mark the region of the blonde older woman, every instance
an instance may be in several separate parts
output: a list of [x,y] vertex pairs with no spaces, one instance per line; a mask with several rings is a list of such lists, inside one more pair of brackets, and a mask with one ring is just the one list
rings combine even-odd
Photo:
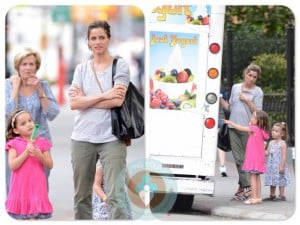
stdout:
[[[30,48],[25,48],[17,54],[14,59],[14,67],[17,72],[17,75],[13,75],[5,81],[6,91],[5,90],[6,95],[5,99],[6,101],[6,120],[11,113],[17,109],[21,108],[31,113],[34,121],[40,125],[38,135],[51,140],[51,136],[48,124],[48,121],[54,120],[60,111],[59,107],[50,87],[50,86],[46,80],[42,80],[37,77],[37,71],[39,70],[41,63],[41,58],[38,52]],[[9,171],[7,168],[7,184],[9,183]],[[46,171],[47,177],[49,176],[49,171]]]

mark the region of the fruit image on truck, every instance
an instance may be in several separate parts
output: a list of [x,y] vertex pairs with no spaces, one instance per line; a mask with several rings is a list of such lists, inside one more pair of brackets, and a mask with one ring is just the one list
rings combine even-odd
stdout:
[[[150,102],[150,107],[154,109],[179,109],[194,108],[196,103],[196,87],[194,74],[198,73],[198,64],[197,60],[199,52],[199,46],[198,42],[199,38],[198,34],[189,33],[165,32],[154,31],[150,33],[150,60],[151,72],[153,76],[150,78],[152,83],[150,90],[151,97]],[[155,60],[160,58],[163,60]],[[160,64],[165,63],[164,66]]]
[[171,206],[164,205],[174,210],[185,210],[191,208],[195,194],[214,194],[214,182],[217,142],[219,102],[221,73],[225,6],[203,5],[163,5],[153,9],[149,24],[147,49],[149,61],[149,65],[146,78],[149,82],[146,89],[149,93],[149,98],[146,99],[146,135],[146,159],[160,162],[161,168],[168,168],[169,173],[150,172],[151,182],[156,183],[163,182],[176,184],[171,191],[157,188],[152,195],[150,205],[152,211],[159,212],[158,202],[173,202]]

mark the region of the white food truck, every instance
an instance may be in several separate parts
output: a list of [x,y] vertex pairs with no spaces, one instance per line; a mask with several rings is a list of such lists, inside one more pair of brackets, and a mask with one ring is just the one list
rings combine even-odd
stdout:
[[146,91],[150,93],[150,97],[146,99],[145,115],[146,119],[146,159],[157,161],[164,170],[149,168],[152,183],[156,184],[154,196],[151,197],[151,210],[159,212],[161,207],[156,207],[163,201],[167,202],[164,207],[172,203],[171,208],[175,210],[188,210],[192,205],[195,194],[214,194],[214,181],[217,144],[219,102],[221,75],[225,6],[205,5],[163,5],[155,8],[152,12],[147,31],[146,55],[149,60],[146,78],[150,81],[147,85]]

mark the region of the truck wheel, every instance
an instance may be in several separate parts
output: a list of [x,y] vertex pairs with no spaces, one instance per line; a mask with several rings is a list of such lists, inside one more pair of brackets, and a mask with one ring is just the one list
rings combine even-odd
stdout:
[[172,211],[189,211],[191,209],[194,199],[194,195],[190,195],[178,194],[175,202],[172,208]]

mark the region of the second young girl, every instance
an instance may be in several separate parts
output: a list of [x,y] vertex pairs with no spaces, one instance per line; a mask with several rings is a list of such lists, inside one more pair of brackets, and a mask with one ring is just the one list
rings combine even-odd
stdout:
[[22,110],[17,110],[8,118],[6,133],[6,151],[8,151],[8,164],[11,171],[11,176],[8,195],[5,204],[8,214],[15,219],[46,219],[51,217],[53,210],[52,205],[48,197],[47,180],[44,171],[44,167],[52,170],[53,162],[49,150],[52,145],[50,141],[42,137],[38,137],[34,140],[31,140],[31,136],[35,125],[31,115],[29,112]]
[[242,170],[249,173],[250,182],[251,186],[251,197],[244,201],[245,204],[257,204],[262,202],[261,195],[261,184],[260,175],[266,172],[265,160],[264,143],[265,140],[269,139],[268,128],[269,130],[268,114],[261,110],[253,111],[249,126],[245,127],[237,124],[229,120],[224,120],[224,122],[230,125],[236,129],[240,131],[249,133],[249,137],[247,143],[245,155],[245,159],[242,168]]
[[[279,123],[275,123],[272,128],[272,140],[270,142],[266,151],[266,155],[268,155],[267,166],[267,172],[265,176],[265,186],[270,186],[270,193],[269,197],[263,200],[277,200],[286,201],[285,192],[285,187],[290,184],[290,177],[286,161],[287,155],[287,146],[286,142],[288,138],[288,131],[287,124],[283,122]],[[279,195],[280,196],[276,197],[275,193],[277,185],[279,188]]]
[[[94,220],[107,220],[109,215],[109,211],[108,202],[109,200],[106,193],[107,192],[106,185],[104,179],[102,166],[99,160],[98,161],[96,165],[96,170],[93,187],[93,197],[92,201],[93,217]],[[132,212],[128,194],[126,192],[126,208],[127,209],[123,210],[127,212],[128,219],[133,219]],[[124,178],[128,178],[128,175],[127,177]]]

